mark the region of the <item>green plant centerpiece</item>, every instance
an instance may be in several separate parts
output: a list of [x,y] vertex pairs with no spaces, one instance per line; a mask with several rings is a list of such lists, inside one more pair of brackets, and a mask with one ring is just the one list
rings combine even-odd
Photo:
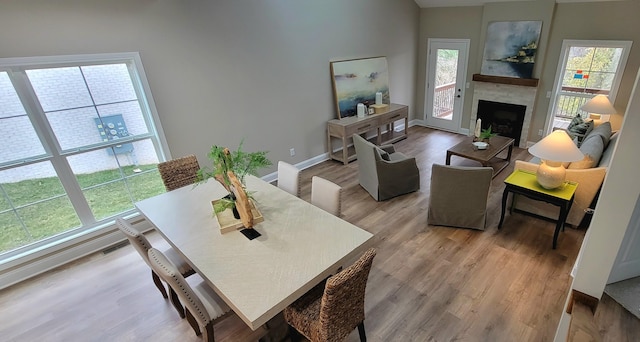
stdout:
[[253,219],[249,202],[250,194],[246,192],[245,177],[248,174],[256,176],[259,169],[272,165],[271,161],[266,157],[267,151],[249,152],[242,151],[243,140],[237,150],[232,152],[228,148],[215,145],[212,146],[208,156],[212,163],[213,168],[205,167],[198,170],[198,179],[199,183],[204,183],[210,178],[216,179],[230,194],[217,201],[214,205],[214,213],[220,213],[229,208],[236,209],[244,226],[250,229],[253,225]]
[[498,134],[494,132],[492,132],[492,128],[490,125],[487,129],[483,129],[480,134],[478,138],[479,141],[483,141],[488,143],[490,138],[495,136]]

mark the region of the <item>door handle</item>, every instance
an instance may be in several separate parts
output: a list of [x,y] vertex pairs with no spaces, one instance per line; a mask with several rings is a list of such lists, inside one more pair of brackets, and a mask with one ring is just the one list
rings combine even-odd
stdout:
[[456,95],[457,99],[458,98],[462,97],[460,95]]

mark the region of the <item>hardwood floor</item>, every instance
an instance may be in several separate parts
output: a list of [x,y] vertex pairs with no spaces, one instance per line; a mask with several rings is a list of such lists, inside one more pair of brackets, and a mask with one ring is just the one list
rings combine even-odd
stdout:
[[[567,228],[559,237],[557,250],[550,249],[555,224],[519,214],[507,215],[502,231],[497,230],[504,178],[514,169],[512,164],[493,180],[489,202],[489,217],[485,231],[430,226],[426,225],[431,164],[444,163],[446,149],[463,140],[465,136],[419,127],[411,127],[409,138],[395,144],[397,150],[416,157],[421,174],[421,190],[383,202],[376,202],[357,182],[358,161],[345,166],[335,161],[327,161],[302,171],[302,198],[309,201],[311,176],[320,175],[342,186],[344,190],[343,219],[375,234],[375,245],[378,250],[369,279],[366,298],[366,330],[369,341],[552,341],[571,281],[569,275],[584,236],[584,229]],[[164,300],[151,281],[149,269],[132,247],[128,245],[107,254],[97,253],[4,290],[0,294],[0,341],[199,341],[186,320],[180,319],[168,300]],[[596,316],[606,341],[640,341],[640,324],[635,316],[630,318],[611,301],[603,298]],[[217,341],[238,341],[238,331],[247,329],[235,316],[215,326]],[[148,234],[153,244],[160,247],[166,244],[156,232]],[[526,159],[528,155],[525,150],[516,148],[512,159]],[[454,157],[452,164],[473,163]],[[355,330],[347,341],[358,341],[358,336]]]

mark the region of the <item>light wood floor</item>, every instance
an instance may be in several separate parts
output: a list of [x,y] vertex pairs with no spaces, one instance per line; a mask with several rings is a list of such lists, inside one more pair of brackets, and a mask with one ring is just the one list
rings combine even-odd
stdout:
[[[459,135],[412,126],[409,138],[396,144],[396,149],[417,159],[421,174],[421,191],[382,202],[376,202],[359,186],[357,178],[358,161],[345,166],[335,161],[324,162],[302,172],[302,198],[309,201],[311,176],[320,175],[344,187],[343,219],[375,234],[377,253],[369,279],[366,297],[366,328],[369,341],[552,341],[571,280],[569,274],[584,236],[584,229],[567,228],[559,237],[557,250],[550,249],[555,224],[519,214],[507,215],[502,231],[497,231],[503,180],[512,170],[512,165],[494,179],[489,200],[489,217],[486,231],[481,231],[430,226],[426,225],[431,163],[444,163],[446,149],[466,138]],[[151,282],[149,269],[130,245],[107,254],[97,253],[4,290],[0,294],[0,341],[199,341],[186,321],[180,319],[168,301],[164,300]],[[596,315],[606,341],[640,341],[640,322],[605,295]],[[240,320],[232,318],[216,326],[216,339],[223,341],[238,341],[237,332],[245,328]],[[149,233],[152,243],[161,246],[166,244],[157,233]],[[527,159],[528,155],[525,150],[515,149],[513,159]],[[357,332],[353,331],[348,340],[357,341]],[[453,165],[464,161],[454,157]]]

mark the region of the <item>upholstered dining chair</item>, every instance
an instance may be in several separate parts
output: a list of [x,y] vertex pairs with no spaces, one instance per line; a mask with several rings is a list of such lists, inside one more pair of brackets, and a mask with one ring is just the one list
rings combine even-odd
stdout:
[[282,189],[300,198],[300,170],[295,166],[290,164],[283,161],[278,161],[278,175],[277,186]]
[[[140,255],[147,265],[151,267],[148,257],[148,250],[152,248],[152,246],[147,238],[130,224],[125,220],[121,218],[116,218],[116,225],[121,232],[126,236],[130,243]],[[171,248],[165,251],[165,253],[178,268],[181,275],[186,277],[195,273],[193,269]],[[184,309],[175,292],[170,288],[171,301],[181,318],[185,317]],[[157,274],[152,269],[151,272],[153,282],[161,293],[164,298],[168,298],[168,296],[165,288]]]
[[400,152],[396,152],[393,145],[376,146],[359,135],[354,133],[353,138],[358,164],[359,181],[361,186],[368,191],[371,196],[378,201],[382,201],[397,196],[419,190],[420,186],[420,177],[415,158],[406,156]]
[[188,185],[193,184],[197,182],[197,173],[200,168],[199,164],[195,155],[189,155],[187,156],[159,163],[158,168],[159,171],[164,184],[167,191],[171,191],[178,188]]
[[494,170],[490,167],[463,167],[433,164],[431,177],[430,198],[428,213],[428,224],[435,225],[469,228],[485,230],[487,204],[489,191]]
[[311,198],[310,202],[316,206],[338,217],[341,215],[342,191],[342,187],[330,181],[318,176],[313,176],[311,180]]
[[168,283],[170,288],[174,289],[185,306],[186,316],[187,320],[194,330],[197,336],[203,335],[203,340],[209,342],[215,341],[213,328],[214,324],[229,316],[232,312],[228,305],[203,281],[192,287],[181,274],[177,267],[161,252],[153,247],[148,250],[148,257],[152,268],[164,281]]
[[366,341],[364,322],[365,317],[364,306],[365,291],[368,277],[377,250],[371,248],[362,255],[355,263],[321,283],[293,303],[284,310],[284,317],[288,324],[292,342],[299,337],[299,332],[312,342],[323,341],[342,341],[358,326],[360,341]]

